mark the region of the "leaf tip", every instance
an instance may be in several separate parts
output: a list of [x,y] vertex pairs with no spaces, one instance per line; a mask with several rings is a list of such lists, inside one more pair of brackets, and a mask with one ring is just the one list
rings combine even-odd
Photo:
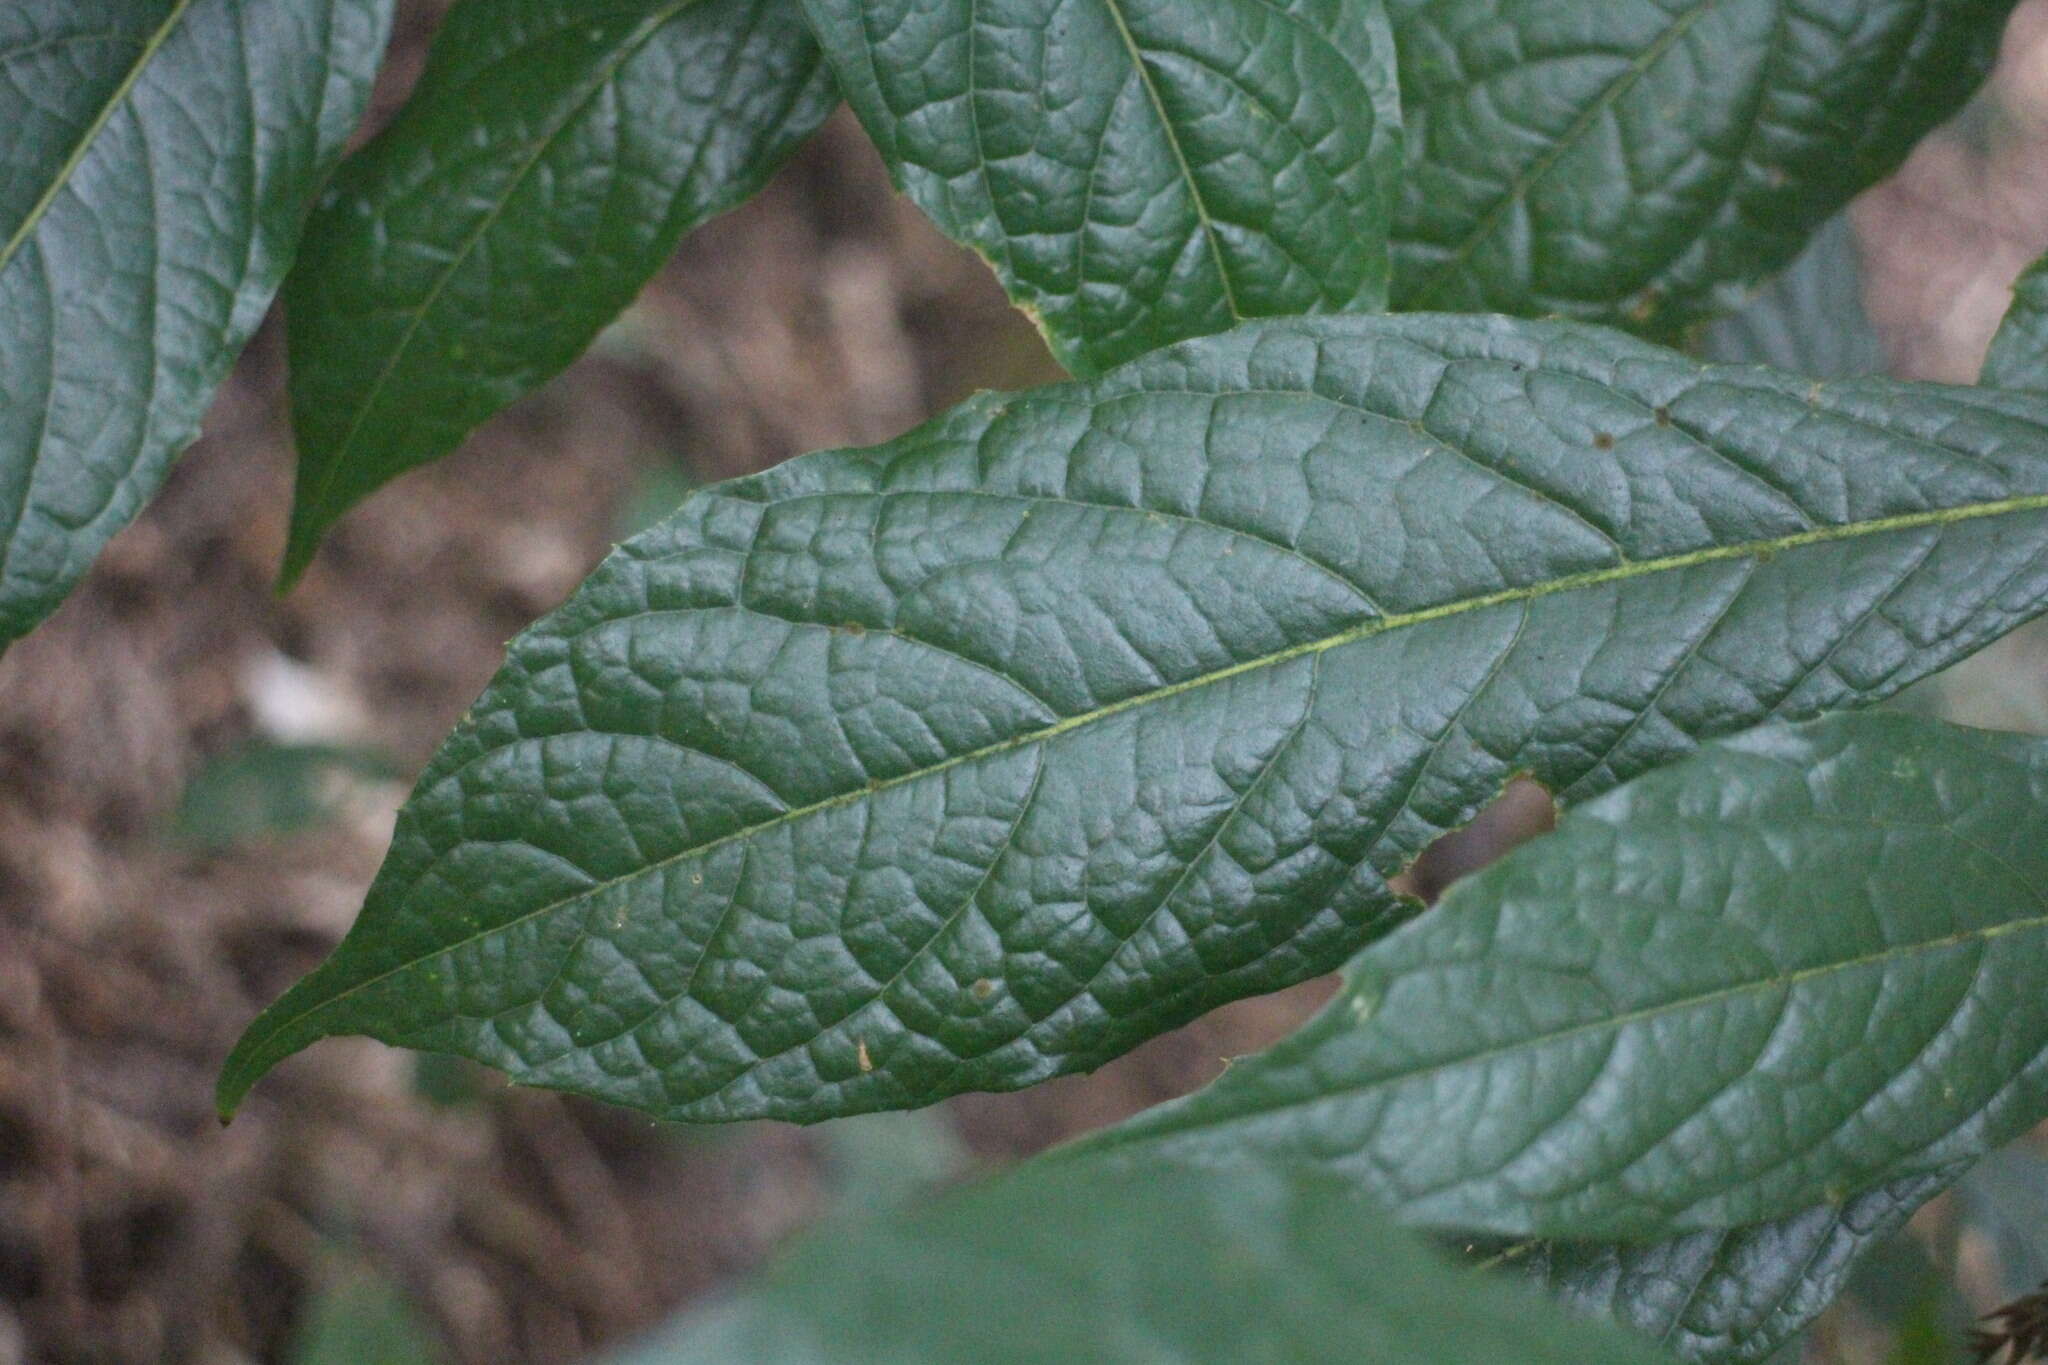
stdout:
[[321,541],[321,529],[310,522],[302,507],[294,510],[283,556],[274,587],[275,595],[281,598],[289,594],[296,586],[318,551]]

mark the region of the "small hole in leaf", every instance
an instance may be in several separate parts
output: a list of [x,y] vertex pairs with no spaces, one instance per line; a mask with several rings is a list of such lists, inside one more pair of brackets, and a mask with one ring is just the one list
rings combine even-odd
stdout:
[[1594,438],[1594,446],[1601,451],[1609,451],[1613,449],[1616,443],[1615,438],[1612,434],[1605,432],[1598,432]]

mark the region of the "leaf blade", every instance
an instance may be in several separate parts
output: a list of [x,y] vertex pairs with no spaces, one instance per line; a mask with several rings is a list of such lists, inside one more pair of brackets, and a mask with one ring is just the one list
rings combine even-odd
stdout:
[[1395,307],[1565,316],[1625,326],[1665,340],[1739,303],[1739,289],[1792,263],[1812,230],[1901,163],[1918,138],[1956,111],[1987,72],[2011,4],[2004,0],[1646,0],[1549,4],[1539,0],[1392,0],[1412,168],[1395,226]]
[[1573,1321],[1519,1287],[1450,1271],[1325,1179],[1224,1181],[1189,1172],[1162,1172],[1157,1188],[1084,1170],[1030,1167],[921,1210],[884,1219],[839,1223],[806,1243],[737,1299],[682,1321],[623,1358],[620,1365],[680,1365],[692,1361],[772,1360],[797,1365],[861,1358],[905,1362],[1103,1362],[1418,1361],[1476,1365],[1511,1359],[1537,1365],[1645,1365],[1664,1356],[1616,1330]]
[[1246,318],[1383,307],[1387,281],[1385,240],[1399,153],[1392,43],[1380,1],[1236,0],[1199,9],[1155,0],[951,0],[941,5],[803,0],[850,101],[905,191],[945,232],[987,256],[1013,298],[1036,318],[1058,358],[1076,373],[1095,373],[1173,340],[1222,330]]
[[1747,300],[1741,310],[1708,327],[1702,339],[1701,354],[1720,363],[1757,363],[1828,380],[1886,373],[1886,353],[1864,306],[1862,252],[1847,214],[1832,219],[1817,232],[1801,258]]
[[[1101,1146],[1194,1159],[1334,1160],[1407,1221],[1520,1235],[1599,1239],[1663,1237],[1779,1219],[1881,1184],[1955,1171],[2039,1120],[2048,1026],[2026,1007],[2027,949],[2048,933],[2048,856],[2038,836],[2048,797],[2048,744],[1877,712],[1751,732],[1617,790],[1450,893],[1434,916],[1360,956],[1339,1002],[1265,1058],[1239,1066],[1195,1100],[1135,1120]],[[1422,1140],[1479,1118],[1482,1092],[1496,1093],[1525,1076],[1518,1110],[1489,1107],[1469,1144]],[[1459,1023],[1481,979],[1495,1010]],[[1552,896],[1568,864],[1579,885]]]
[[309,227],[302,259],[288,286],[294,424],[300,441],[300,478],[283,575],[287,583],[305,568],[327,527],[385,481],[452,451],[478,423],[563,370],[630,301],[690,228],[748,198],[820,123],[836,102],[820,56],[792,0],[609,0],[601,5],[521,0],[511,5],[458,7],[438,37],[420,88],[391,128],[348,164]]
[[1728,1230],[1692,1233],[1658,1243],[1542,1243],[1511,1248],[1506,1261],[1574,1313],[1623,1325],[1690,1361],[1767,1361],[1838,1298],[1864,1253],[1897,1233],[1920,1206],[1949,1183],[1952,1172],[1916,1177],[1857,1196],[1839,1208],[1816,1208],[1775,1222]]
[[56,607],[108,538],[132,517],[197,430],[205,406],[284,276],[308,205],[362,112],[390,22],[389,0],[294,0],[285,6],[252,6],[244,0],[128,0],[87,13],[51,0],[29,0],[0,14],[0,49],[8,52],[0,115],[16,133],[0,171],[0,311],[14,331],[0,365],[0,643],[22,635]]
[[1987,386],[2038,392],[2048,389],[2048,257],[2023,271],[2014,286],[2014,299],[1991,344],[1980,380]]
[[1816,386],[1750,369],[1710,370],[1607,332],[1494,319],[1407,317],[1273,323],[1175,348],[1092,385],[978,399],[887,448],[815,456],[697,494],[516,645],[498,682],[422,779],[359,926],[339,954],[252,1028],[222,1079],[226,1107],[277,1057],[343,1028],[485,1058],[530,1082],[582,1088],[678,1118],[824,1117],[1082,1070],[1215,1004],[1327,971],[1414,911],[1385,880],[1524,770],[1577,800],[1760,720],[1870,703],[2048,605],[2046,411],[2028,397],[1872,382]]

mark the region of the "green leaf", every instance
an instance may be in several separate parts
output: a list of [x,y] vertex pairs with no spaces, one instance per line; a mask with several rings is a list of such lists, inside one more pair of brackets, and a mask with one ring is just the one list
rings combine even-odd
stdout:
[[1740,288],[1791,263],[1816,227],[1901,163],[1918,139],[1960,107],[1988,70],[2013,0],[1391,0],[1407,126],[1409,175],[1395,225],[1395,302],[1398,307],[1560,315],[1629,325],[1662,338],[1739,304]]
[[2038,989],[2048,907],[2048,742],[1880,712],[1755,731],[1644,777],[1566,817],[1555,836],[1527,845],[1451,891],[1436,912],[1358,956],[1339,997],[1301,1032],[1188,1100],[1141,1116],[1095,1144],[1154,1159],[1329,1163],[1410,1223],[1518,1235],[1631,1239],[1760,1222],[1982,1156],[2048,1115],[2048,998]]
[[1992,1255],[1995,1293],[2009,1301],[2048,1282],[2048,1161],[2036,1150],[2015,1146],[1996,1153],[1979,1163],[1958,1184],[1954,1203],[1958,1221],[1966,1232],[1981,1237]]
[[1686,1360],[1709,1362],[1767,1361],[1834,1302],[1865,1252],[1894,1236],[1916,1209],[1950,1182],[1951,1172],[1909,1178],[1856,1197],[1840,1207],[1823,1206],[1774,1222],[1723,1231],[1698,1232],[1651,1244],[1537,1242],[1508,1249],[1498,1259],[1530,1277],[1576,1314],[1620,1323],[1661,1343]]
[[1982,373],[1981,382],[1991,387],[2038,392],[2048,391],[2048,257],[2023,272],[2014,285],[2014,300],[1991,345]]
[[316,828],[343,813],[349,797],[368,783],[392,783],[400,777],[389,762],[375,752],[313,744],[291,744],[254,740],[210,759],[189,781],[167,831],[171,841],[202,851],[214,851]]
[[794,0],[466,0],[438,35],[420,86],[390,129],[345,166],[309,227],[301,260],[287,288],[292,408],[302,461],[284,577],[296,578],[335,519],[386,481],[452,451],[477,424],[565,368],[632,299],[688,229],[749,196],[835,105],[830,79]]
[[1646,1365],[1665,1357],[1618,1332],[1566,1318],[1522,1287],[1444,1267],[1399,1229],[1382,1226],[1334,1179],[1221,1178],[1174,1170],[1138,1181],[1077,1168],[1027,1168],[934,1206],[882,1219],[832,1225],[804,1243],[756,1286],[619,1359],[618,1365],[686,1365],[690,1362],[774,1361],[781,1365],[835,1365],[855,1359],[904,1365],[1124,1363],[1360,1365]]
[[434,1335],[399,1287],[367,1265],[335,1256],[335,1266],[326,1273],[306,1304],[304,1316],[293,1336],[288,1356],[289,1365],[430,1365],[447,1357]]
[[263,314],[289,263],[308,205],[359,118],[389,29],[391,0],[7,0],[0,12],[0,350],[0,646],[22,635],[53,610],[110,538],[159,486],[172,459],[193,439],[212,394]]
[[1715,370],[1600,329],[1499,319],[1411,316],[1269,322],[1161,352],[1096,383],[980,397],[889,446],[816,455],[694,493],[667,523],[627,543],[556,613],[513,643],[505,669],[421,778],[360,920],[336,955],[251,1028],[222,1078],[229,1109],[265,1067],[317,1038],[348,1031],[486,1060],[528,1083],[574,1089],[683,1120],[832,1117],[1083,1071],[1215,1005],[1329,971],[1416,910],[1386,880],[1524,771],[1575,801],[1757,722],[1876,701],[2048,608],[2048,400],[1877,380],[1823,386],[1750,368]]
[[853,107],[884,154],[900,187],[949,234],[987,256],[1012,297],[1036,318],[1056,356],[1076,373],[1092,374],[1177,339],[1219,332],[1246,318],[1382,309],[1389,281],[1386,241],[1399,168],[1399,110],[1392,44],[1381,0],[837,0],[802,0]]
[[1707,358],[1724,363],[1757,363],[1818,378],[1835,379],[1880,374],[1888,368],[1884,347],[1864,307],[1861,251],[1846,213],[1833,219],[1817,233],[1800,259],[1747,300],[1741,310],[1706,329],[1701,350]]

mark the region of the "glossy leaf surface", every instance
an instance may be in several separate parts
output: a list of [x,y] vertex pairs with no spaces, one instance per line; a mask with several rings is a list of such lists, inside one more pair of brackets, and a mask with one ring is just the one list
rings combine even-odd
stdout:
[[157,488],[174,457],[193,439],[215,388],[260,320],[288,266],[309,204],[361,114],[390,23],[390,0],[11,0],[0,8],[0,397],[0,645],[23,634],[55,608],[103,546]]
[[836,1365],[855,1360],[911,1365],[1070,1365],[1071,1361],[1240,1365],[1249,1362],[1352,1365],[1646,1365],[1666,1357],[1614,1330],[1571,1320],[1522,1286],[1452,1271],[1397,1228],[1381,1225],[1334,1179],[1217,1178],[1191,1171],[1164,1171],[1140,1181],[1083,1170],[1031,1168],[909,1214],[829,1226],[810,1238],[758,1286],[622,1358],[618,1365],[683,1365],[758,1361],[789,1365]]
[[802,0],[849,98],[904,190],[949,234],[987,256],[1012,296],[1035,316],[1058,358],[1076,373],[1094,373],[1180,338],[1219,332],[1246,318],[1382,308],[1388,284],[1387,236],[1399,163],[1399,113],[1392,48],[1381,0]]
[[390,478],[452,451],[477,424],[566,367],[633,298],[687,229],[749,196],[828,113],[837,97],[794,0],[471,0],[456,7],[437,39],[421,83],[392,127],[344,167],[309,227],[301,261],[287,288],[293,412],[301,463],[285,576],[296,577],[335,518]]
[[1306,1029],[1189,1100],[1139,1117],[1101,1145],[1176,1159],[1328,1164],[1409,1222],[1569,1239],[1651,1237],[1759,1222],[1980,1157],[2048,1116],[2048,1000],[2038,988],[2048,937],[2048,740],[1960,728],[1892,712],[1758,730],[1643,778],[1567,816],[1556,835],[1527,845],[1451,891],[1435,912],[1355,959],[1340,997]]
[[2024,272],[2014,284],[2014,300],[1991,345],[1980,382],[1993,387],[2040,392],[2048,390],[2048,259],[2043,259]]
[[1414,316],[1273,322],[1170,349],[1095,383],[979,398],[887,447],[816,455],[695,493],[669,521],[626,543],[561,610],[513,643],[505,669],[420,780],[360,921],[334,957],[251,1028],[222,1081],[229,1108],[265,1067],[317,1038],[346,1031],[481,1058],[529,1082],[583,1091],[680,1119],[823,1118],[1086,1070],[1212,1006],[1329,971],[1414,911],[1385,880],[1524,770],[1575,801],[1688,752],[1702,738],[1883,697],[2048,607],[2048,402],[2029,396],[1871,381],[1822,386],[1749,368],[1713,370],[1608,331],[1501,319]]
[[1542,1243],[1509,1249],[1501,1263],[1528,1275],[1567,1308],[1582,1315],[1621,1323],[1688,1360],[1715,1363],[1765,1361],[1816,1319],[1839,1296],[1862,1254],[1899,1231],[1916,1209],[1948,1183],[1947,1173],[1909,1178],[1853,1198],[1840,1207],[1821,1206],[1779,1221],[1724,1231],[1704,1231],[1649,1244]]
[[1395,304],[1400,307],[1559,315],[1624,324],[1663,338],[1739,302],[1741,285],[1763,279],[1794,260],[1815,228],[1898,165],[1918,139],[1961,106],[1987,71],[2013,0],[1391,0],[1408,134],[1408,173],[1395,231]]

